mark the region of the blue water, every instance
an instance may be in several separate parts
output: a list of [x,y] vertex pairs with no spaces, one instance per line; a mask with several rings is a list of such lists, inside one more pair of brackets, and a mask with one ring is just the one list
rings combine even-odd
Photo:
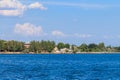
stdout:
[[30,54],[13,55],[5,55],[1,54],[0,57],[0,80],[120,80],[120,54],[43,54],[36,55]]

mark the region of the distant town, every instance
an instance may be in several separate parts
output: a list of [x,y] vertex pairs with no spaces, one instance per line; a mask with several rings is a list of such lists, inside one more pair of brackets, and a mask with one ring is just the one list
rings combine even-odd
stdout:
[[83,43],[78,46],[73,44],[71,44],[60,42],[56,44],[54,41],[43,41],[45,40],[37,41],[32,41],[27,43],[19,41],[12,40],[8,41],[4,40],[0,40],[0,53],[12,53],[10,54],[15,53],[33,53],[31,54],[38,53],[69,53],[67,54],[72,53],[109,53],[116,52],[120,52],[120,46],[115,47],[109,46],[104,46],[106,45],[102,42],[98,44],[93,43],[89,44],[87,44]]

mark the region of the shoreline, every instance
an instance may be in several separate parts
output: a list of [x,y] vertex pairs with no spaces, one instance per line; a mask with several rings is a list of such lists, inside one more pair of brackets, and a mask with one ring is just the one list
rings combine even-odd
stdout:
[[0,52],[0,54],[120,54],[120,52],[83,52],[71,53],[53,53],[55,52],[51,53],[37,53],[31,52],[27,53],[21,52]]

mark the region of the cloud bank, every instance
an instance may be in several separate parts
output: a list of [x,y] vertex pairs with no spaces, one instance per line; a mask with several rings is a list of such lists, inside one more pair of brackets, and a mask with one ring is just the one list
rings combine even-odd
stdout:
[[31,4],[27,7],[31,9],[36,9],[34,8],[42,10],[46,10],[47,8],[43,6],[43,5],[38,2],[36,2]]
[[66,35],[62,32],[58,30],[54,30],[53,32],[52,30],[52,35],[54,36],[61,37],[65,37]]
[[65,38],[71,37],[72,38],[74,37],[79,38],[89,38],[94,37],[90,34],[77,34],[79,33],[71,34],[66,34],[59,30],[54,30],[50,33],[45,33],[42,28],[41,26],[37,26],[33,24],[29,23],[25,23],[23,24],[16,24],[14,29],[14,33],[20,35],[25,36],[29,37],[27,36],[32,36],[36,37],[37,36],[47,36],[60,37],[65,37],[63,38],[67,37]]
[[52,34],[51,32],[52,36],[59,37],[70,37],[83,38],[90,38],[94,36],[90,34],[81,34],[77,33],[73,34],[66,34],[61,31],[57,30],[53,30],[55,31],[52,31]]
[[43,31],[41,26],[36,26],[30,23],[25,23],[23,24],[16,24],[15,29],[14,27],[14,32],[17,34],[25,36],[40,36],[44,35]]
[[45,8],[42,4],[38,2],[32,3],[28,5],[23,4],[18,0],[0,0],[0,15],[9,16],[19,16],[23,15],[24,11],[28,9],[36,9],[45,10],[48,8]]
[[23,15],[26,10],[31,9],[48,10],[47,9],[47,8],[43,6],[43,4],[52,5],[62,6],[75,7],[89,9],[89,8],[92,9],[105,8],[118,7],[119,9],[120,5],[115,5],[101,4],[97,4],[83,3],[77,3],[63,2],[40,2],[42,3],[38,2],[34,2],[30,4],[27,5],[20,2],[20,0],[0,0],[0,15],[9,16],[19,16]]

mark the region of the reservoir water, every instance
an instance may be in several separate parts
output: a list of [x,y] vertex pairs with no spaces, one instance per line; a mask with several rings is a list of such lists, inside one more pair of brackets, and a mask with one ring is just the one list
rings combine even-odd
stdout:
[[0,80],[120,80],[120,54],[116,54],[112,53],[114,54],[11,54],[13,55],[7,54],[1,54],[0,57]]

